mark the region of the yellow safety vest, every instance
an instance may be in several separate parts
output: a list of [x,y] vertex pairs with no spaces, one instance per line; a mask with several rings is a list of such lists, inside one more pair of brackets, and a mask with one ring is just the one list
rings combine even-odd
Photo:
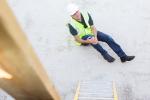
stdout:
[[[84,28],[84,25],[72,18],[71,21],[71,23],[70,24],[77,30],[79,38],[80,37],[81,38],[86,35],[94,35],[92,32],[91,28],[88,22],[89,21],[89,17],[87,12],[81,12],[82,15],[84,19],[87,26],[87,28]],[[79,46],[81,43],[78,43]]]

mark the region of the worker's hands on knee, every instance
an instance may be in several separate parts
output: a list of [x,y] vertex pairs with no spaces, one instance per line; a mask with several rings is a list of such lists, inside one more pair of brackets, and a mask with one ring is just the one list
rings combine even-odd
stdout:
[[98,42],[97,38],[93,37],[89,38],[91,39],[87,39],[88,42],[93,44],[97,44]]

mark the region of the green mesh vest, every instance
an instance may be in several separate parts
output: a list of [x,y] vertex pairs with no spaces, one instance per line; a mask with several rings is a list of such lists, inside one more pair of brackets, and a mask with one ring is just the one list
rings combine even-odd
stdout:
[[[77,30],[79,38],[80,37],[81,38],[86,35],[90,35],[88,34],[93,35],[91,28],[88,22],[89,21],[89,17],[87,12],[81,12],[81,14],[82,14],[84,19],[87,26],[87,28],[84,28],[84,25],[72,18],[71,21],[71,23],[70,24]],[[81,43],[78,43],[79,46]]]

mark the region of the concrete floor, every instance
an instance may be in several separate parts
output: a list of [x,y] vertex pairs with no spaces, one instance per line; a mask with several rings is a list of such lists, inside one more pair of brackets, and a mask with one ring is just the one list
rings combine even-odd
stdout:
[[135,55],[136,57],[135,61],[125,63],[121,63],[120,60],[114,52],[109,48],[107,44],[101,42],[101,44],[112,56],[116,58],[115,62],[111,64],[105,61],[99,53],[91,47],[79,47],[74,45],[72,36],[70,35],[66,26],[69,17],[66,11],[66,6],[71,1],[67,0],[8,0],[8,1],[20,24],[23,29],[41,61],[45,67],[45,69],[59,91],[62,97],[62,100],[72,100],[75,93],[76,85],[79,80],[94,79],[99,79],[103,78],[108,77],[116,81],[118,91],[119,95],[119,100],[150,100],[150,91],[149,93],[150,85],[150,53],[149,55],[150,49],[150,12],[149,0],[90,0],[76,0],[75,2],[80,5],[82,9],[87,9],[93,18],[94,23],[97,29],[110,35],[114,38],[117,43],[119,43],[124,50],[128,55]]
[[1,89],[0,90],[0,100],[14,100],[14,98],[12,97],[4,91]]

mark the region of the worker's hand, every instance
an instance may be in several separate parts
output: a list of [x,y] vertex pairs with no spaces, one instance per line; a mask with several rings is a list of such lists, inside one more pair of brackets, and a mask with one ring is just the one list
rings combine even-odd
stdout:
[[89,39],[87,39],[88,42],[93,44],[97,44],[98,42],[97,38],[93,37]]
[[95,36],[94,38],[94,43],[97,44],[98,42],[98,40]]

